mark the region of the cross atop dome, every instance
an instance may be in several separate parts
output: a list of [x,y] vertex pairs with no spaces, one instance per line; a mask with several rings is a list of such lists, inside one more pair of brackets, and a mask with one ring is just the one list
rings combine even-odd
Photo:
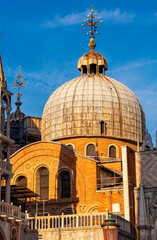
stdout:
[[100,21],[100,17],[98,17],[97,21],[94,21],[94,19],[97,15],[97,13],[94,14],[93,12],[94,12],[93,10],[95,9],[92,4],[91,12],[86,16],[88,17],[87,20],[84,20],[85,23],[81,25],[84,26],[84,30],[86,30],[87,26],[90,26],[91,28],[91,29],[87,34],[87,35],[91,34],[91,38],[92,37],[96,36],[94,35],[98,33],[97,30],[97,24],[99,28],[100,27],[100,23],[102,23],[102,21]]
[[16,81],[14,81],[14,84],[11,84],[14,86],[14,90],[18,85],[18,94],[17,92],[15,96],[19,97],[19,98],[23,95],[21,94],[20,93],[20,88],[22,90],[24,86],[26,83],[24,79],[23,80],[23,75],[21,75],[21,66],[19,66],[19,72],[16,77]]
[[97,34],[97,24],[99,28],[100,27],[100,23],[102,23],[102,21],[100,21],[100,17],[98,17],[96,21],[94,19],[97,15],[97,13],[94,14],[94,8],[92,4],[92,8],[91,11],[87,17],[88,17],[87,20],[84,20],[85,23],[81,25],[84,26],[85,31],[87,26],[90,26],[91,30],[86,34],[89,35],[90,33],[90,41],[88,46],[90,47],[90,52],[86,53],[79,59],[78,64],[78,70],[81,71],[81,75],[86,74],[88,75],[93,74],[101,74],[105,75],[105,72],[108,68],[108,64],[106,60],[100,53],[96,52],[95,51],[96,44],[94,40],[95,34]]

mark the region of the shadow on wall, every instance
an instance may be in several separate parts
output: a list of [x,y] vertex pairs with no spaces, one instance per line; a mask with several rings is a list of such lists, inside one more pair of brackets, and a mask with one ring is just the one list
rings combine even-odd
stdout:
[[74,151],[73,152],[72,146],[66,147],[66,149],[64,145],[61,145],[61,146],[58,169],[56,177],[57,185],[57,201],[60,206],[61,212],[60,210],[60,214],[64,213],[65,214],[73,214],[77,212],[77,204],[78,202],[76,186],[76,173],[77,175],[76,168],[76,164],[77,158]]
[[[30,216],[34,216],[34,214],[41,216],[51,214],[49,215],[73,214],[77,212],[77,204],[79,200],[77,197],[76,182],[76,164],[77,158],[73,149],[64,145],[61,145],[58,162],[57,168],[53,176],[54,171],[52,167],[51,172],[49,170],[46,166],[42,166],[37,170],[35,180],[36,184],[35,191],[39,196],[35,201],[26,202],[25,209],[27,209]],[[26,178],[23,177],[19,179],[19,184],[25,185],[26,188],[27,183],[25,182]],[[53,196],[50,198],[49,200],[49,196]]]

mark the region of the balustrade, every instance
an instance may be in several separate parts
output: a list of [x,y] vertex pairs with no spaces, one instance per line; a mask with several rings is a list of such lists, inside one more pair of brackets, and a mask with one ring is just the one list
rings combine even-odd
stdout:
[[[89,213],[85,214],[61,215],[53,216],[47,215],[49,216],[42,216],[28,217],[28,225],[29,229],[33,230],[37,229],[40,230],[44,230],[44,229],[52,231],[59,228],[69,228],[67,229],[74,228],[87,228],[100,227],[103,222],[108,218],[108,214],[107,212],[105,213]],[[130,233],[130,222],[114,214],[111,214],[112,218],[116,219],[117,223],[120,224],[120,229],[126,232]]]
[[16,219],[18,219],[25,220],[26,218],[26,214],[22,212],[21,213],[21,208],[13,205],[11,204],[5,203],[7,202],[0,201],[0,215],[6,215],[8,217],[12,217]]
[[78,214],[68,215],[48,216],[40,216],[30,217],[28,218],[29,222],[29,228],[33,230],[36,229],[40,230],[45,229],[50,229],[67,228],[71,228],[92,227],[99,226],[105,221],[107,213],[93,213],[89,214]]
[[12,164],[7,162],[7,161],[0,159],[0,169],[3,169],[1,170],[12,172]]

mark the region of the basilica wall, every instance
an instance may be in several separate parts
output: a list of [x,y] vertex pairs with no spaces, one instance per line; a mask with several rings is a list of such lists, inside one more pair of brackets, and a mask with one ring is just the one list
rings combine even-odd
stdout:
[[126,145],[136,151],[137,151],[137,142],[129,141],[121,139],[117,139],[106,137],[106,139],[103,135],[103,137],[98,136],[100,137],[90,137],[76,138],[60,139],[59,142],[64,143],[62,144],[68,145],[72,144],[74,149],[79,153],[86,156],[86,149],[89,143],[90,144],[94,144],[95,146],[97,156],[108,158],[109,156],[109,149],[112,145],[116,147],[116,158],[122,158],[121,146]]
[[[17,184],[20,177],[24,177],[27,183],[27,187],[40,195],[41,195],[39,188],[40,182],[38,176],[38,171],[42,168],[46,170],[45,173],[43,172],[43,178],[45,179],[45,183],[43,180],[43,193],[45,198],[48,190],[48,195],[46,205],[47,210],[51,214],[58,214],[65,213],[67,209],[72,209],[73,213],[101,212],[105,212],[107,207],[111,213],[113,204],[120,203],[120,210],[123,214],[124,210],[123,201],[123,190],[114,189],[112,192],[112,188],[106,191],[96,191],[97,188],[98,160],[83,156],[62,144],[53,142],[38,142],[26,146],[11,156],[11,162],[13,165],[13,170],[14,176],[12,180],[12,184]],[[63,171],[68,171],[71,180],[70,193],[68,197],[66,197],[66,191],[64,197],[61,197],[60,191],[61,191],[60,179]],[[117,171],[119,171],[121,167],[118,166]],[[46,185],[47,179],[49,183],[50,184]],[[46,173],[48,169],[48,176]]]

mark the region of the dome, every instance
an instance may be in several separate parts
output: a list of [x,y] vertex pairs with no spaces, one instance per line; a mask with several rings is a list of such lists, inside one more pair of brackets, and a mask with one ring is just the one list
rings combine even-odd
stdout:
[[[83,75],[63,84],[51,95],[46,104],[43,112],[42,121],[42,140],[48,141],[74,137],[96,137],[101,136],[113,138],[123,139],[142,142],[142,137],[145,132],[145,116],[141,105],[138,99],[133,92],[121,83],[111,78],[104,75],[89,73],[91,74]],[[101,126],[102,122],[104,127],[104,131],[102,131]]]
[[103,73],[103,75],[108,68],[108,64],[106,60],[103,55],[95,51],[95,49],[96,45],[94,41],[94,37],[90,37],[90,44],[89,42],[90,52],[85,53],[79,60],[78,63],[78,70],[81,71],[82,76],[84,72],[86,74],[91,73],[98,73],[96,74]]

